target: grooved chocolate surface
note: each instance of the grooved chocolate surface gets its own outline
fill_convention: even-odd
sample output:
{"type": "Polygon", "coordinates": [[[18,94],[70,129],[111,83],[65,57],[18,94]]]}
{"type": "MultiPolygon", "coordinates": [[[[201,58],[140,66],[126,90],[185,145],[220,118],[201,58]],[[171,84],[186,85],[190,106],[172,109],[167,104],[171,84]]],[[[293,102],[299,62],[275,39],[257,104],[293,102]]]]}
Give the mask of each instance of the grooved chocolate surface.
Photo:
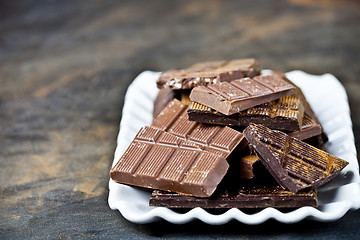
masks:
{"type": "Polygon", "coordinates": [[[245,77],[252,77],[260,74],[260,67],[258,63],[255,59],[236,59],[238,60],[224,61],[217,61],[198,63],[193,65],[188,68],[180,70],[170,70],[162,73],[158,79],[157,84],[158,88],[183,89],[190,89],[197,86],[206,85],[223,81],[229,81],[245,77]]]}
{"type": "Polygon", "coordinates": [[[298,86],[288,79],[284,73],[278,72],[274,72],[273,75],[276,75],[280,77],[285,81],[294,86],[294,95],[301,99],[302,102],[304,106],[304,110],[305,114],[315,121],[315,122],[319,123],[319,122],[316,116],[302,91],[298,86]]]}
{"type": "Polygon", "coordinates": [[[349,163],[301,141],[295,138],[290,137],[285,133],[278,131],[274,131],[264,126],[257,124],[250,124],[243,132],[250,145],[254,148],[257,155],[268,170],[280,185],[295,193],[301,190],[306,189],[314,188],[324,184],[339,174],[342,169],[349,163]]]}
{"type": "Polygon", "coordinates": [[[123,155],[110,172],[111,178],[116,182],[138,186],[182,193],[199,197],[206,197],[211,195],[215,190],[217,186],[224,176],[229,166],[226,160],[221,156],[203,151],[196,145],[180,139],[173,135],[152,127],[142,127],[123,155]]]}
{"type": "Polygon", "coordinates": [[[302,122],[301,130],[299,131],[295,131],[287,134],[291,137],[297,138],[297,139],[301,140],[305,140],[322,134],[322,128],[320,124],[306,115],[304,115],[302,122]]]}
{"type": "Polygon", "coordinates": [[[198,198],[176,193],[171,193],[162,191],[154,190],[150,198],[149,205],[154,206],[174,208],[193,208],[197,207],[206,208],[264,208],[268,207],[285,208],[293,208],[307,206],[317,206],[317,194],[316,190],[312,190],[299,193],[293,193],[284,189],[277,185],[265,185],[256,187],[250,186],[240,186],[231,188],[223,185],[221,189],[217,189],[211,197],[207,198],[198,198]]]}
{"type": "MultiPolygon", "coordinates": [[[[286,77],[284,73],[279,72],[275,72],[274,75],[277,75],[290,84],[294,86],[294,95],[300,98],[304,106],[304,111],[305,115],[309,116],[310,118],[318,124],[321,129],[322,129],[321,125],[316,115],[313,111],[305,96],[302,91],[297,85],[292,82],[286,77]]],[[[322,139],[321,140],[319,139],[321,142],[326,143],[328,140],[327,134],[324,132],[322,132],[321,135],[322,139]]]]}
{"type": "Polygon", "coordinates": [[[217,124],[235,126],[246,126],[252,123],[262,124],[272,129],[275,129],[291,131],[299,131],[302,126],[304,111],[303,106],[299,98],[292,96],[286,96],[277,100],[256,106],[231,115],[225,115],[202,104],[194,102],[191,103],[188,110],[188,114],[189,120],[194,121],[213,124],[217,124]]]}
{"type": "Polygon", "coordinates": [[[187,106],[175,99],[170,102],[156,118],[153,122],[151,126],[168,132],[182,139],[185,139],[197,145],[202,149],[211,152],[219,154],[224,157],[228,157],[237,146],[241,147],[245,144],[243,134],[226,126],[204,124],[188,120],[187,111],[187,106]]]}
{"type": "Polygon", "coordinates": [[[234,80],[230,82],[222,82],[205,86],[200,86],[193,89],[190,94],[191,101],[199,103],[211,108],[226,115],[230,115],[258,105],[266,103],[291,94],[294,88],[293,86],[276,75],[270,76],[257,76],[253,78],[245,78],[234,80]]]}

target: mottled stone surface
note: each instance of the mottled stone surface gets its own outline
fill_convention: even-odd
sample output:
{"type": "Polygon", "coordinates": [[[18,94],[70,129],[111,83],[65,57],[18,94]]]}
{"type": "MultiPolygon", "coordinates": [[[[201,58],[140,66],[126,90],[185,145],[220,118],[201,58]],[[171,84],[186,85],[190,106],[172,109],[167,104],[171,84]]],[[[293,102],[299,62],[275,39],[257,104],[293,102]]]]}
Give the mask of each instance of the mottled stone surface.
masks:
{"type": "Polygon", "coordinates": [[[146,69],[162,71],[175,67],[184,68],[196,62],[251,57],[257,58],[263,67],[283,71],[299,69],[315,74],[334,73],[344,85],[348,93],[357,147],[360,142],[360,27],[360,5],[357,1],[311,0],[251,1],[41,1],[30,0],[10,1],[0,1],[0,225],[0,238],[28,239],[61,238],[150,238],[155,237],[180,238],[263,238],[268,237],[280,239],[311,238],[332,238],[353,239],[360,238],[360,211],[350,212],[338,221],[331,223],[317,223],[305,221],[295,225],[283,225],[270,221],[260,226],[248,226],[232,222],[224,226],[209,227],[199,222],[179,226],[162,222],[145,225],[136,225],[125,220],[118,212],[110,210],[107,203],[109,172],[113,156],[124,97],[127,87],[136,75],[146,69]]]}

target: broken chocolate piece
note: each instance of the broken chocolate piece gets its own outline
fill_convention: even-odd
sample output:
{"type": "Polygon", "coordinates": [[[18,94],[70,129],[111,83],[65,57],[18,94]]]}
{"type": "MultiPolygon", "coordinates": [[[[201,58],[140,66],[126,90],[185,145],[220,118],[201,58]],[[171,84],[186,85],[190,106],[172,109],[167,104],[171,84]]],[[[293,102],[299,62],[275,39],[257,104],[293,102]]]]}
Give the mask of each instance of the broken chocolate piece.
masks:
{"type": "Polygon", "coordinates": [[[206,85],[222,81],[229,81],[245,77],[253,77],[260,74],[260,67],[258,63],[255,59],[237,59],[239,60],[225,61],[218,61],[198,63],[193,65],[188,68],[180,70],[172,70],[163,72],[157,80],[157,88],[183,89],[191,89],[197,86],[206,85]]]}
{"type": "Polygon", "coordinates": [[[316,190],[312,190],[299,193],[293,193],[283,189],[277,185],[264,185],[259,187],[245,186],[232,187],[234,188],[223,186],[218,188],[213,195],[207,198],[198,198],[176,193],[171,193],[157,190],[153,191],[148,205],[153,206],[175,208],[195,208],[195,207],[220,209],[233,208],[264,208],[268,207],[285,208],[294,208],[306,206],[310,206],[317,207],[317,194],[316,190]]]}
{"type": "Polygon", "coordinates": [[[180,98],[181,103],[185,105],[189,106],[191,102],[189,97],[190,91],[188,90],[179,90],[177,91],[181,91],[180,98]]]}
{"type": "Polygon", "coordinates": [[[250,179],[254,178],[255,174],[254,173],[254,164],[261,160],[255,155],[246,155],[248,156],[241,157],[239,161],[239,167],[238,165],[239,173],[239,177],[243,179],[250,179]]]}
{"type": "Polygon", "coordinates": [[[230,82],[222,82],[205,86],[200,86],[193,89],[190,94],[190,100],[202,104],[226,115],[231,115],[252,107],[272,101],[291,94],[294,88],[293,86],[279,77],[275,75],[273,76],[257,76],[253,78],[245,78],[234,80],[230,82]]]}
{"type": "Polygon", "coordinates": [[[295,138],[290,137],[285,133],[278,131],[274,131],[264,126],[257,124],[250,124],[243,132],[250,145],[254,148],[257,155],[270,173],[282,187],[287,188],[294,193],[296,193],[301,190],[316,188],[324,184],[339,174],[342,169],[349,163],[330,154],[325,152],[295,138]]]}
{"type": "Polygon", "coordinates": [[[226,160],[221,156],[203,151],[193,144],[178,138],[173,135],[152,127],[142,127],[126,151],[112,169],[110,173],[111,178],[116,182],[143,187],[175,192],[201,197],[208,197],[213,193],[227,171],[229,166],[226,160]]]}
{"type": "Polygon", "coordinates": [[[200,146],[200,148],[209,152],[216,153],[226,158],[229,156],[238,145],[241,150],[246,144],[243,135],[239,132],[226,126],[203,124],[188,120],[187,113],[187,106],[183,104],[175,99],[169,103],[157,117],[153,122],[151,126],[168,132],[180,138],[188,141],[200,146]]]}
{"type": "Polygon", "coordinates": [[[301,102],[296,96],[286,96],[277,100],[253,107],[235,114],[229,115],[223,114],[204,105],[194,102],[191,103],[188,110],[188,114],[189,120],[205,123],[226,125],[233,126],[247,126],[251,123],[258,123],[273,129],[292,131],[299,131],[302,125],[303,113],[303,107],[301,102]]]}

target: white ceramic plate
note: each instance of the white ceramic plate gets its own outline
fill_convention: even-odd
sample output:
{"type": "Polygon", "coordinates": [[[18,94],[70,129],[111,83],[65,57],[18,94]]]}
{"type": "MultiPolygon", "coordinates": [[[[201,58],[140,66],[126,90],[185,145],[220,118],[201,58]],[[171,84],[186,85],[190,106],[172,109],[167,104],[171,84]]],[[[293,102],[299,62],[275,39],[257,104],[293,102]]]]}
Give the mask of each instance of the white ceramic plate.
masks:
{"type": "MultiPolygon", "coordinates": [[[[212,214],[201,208],[194,208],[185,213],[179,213],[165,207],[148,207],[150,192],[138,188],[116,183],[110,179],[109,186],[109,195],[108,202],[111,209],[120,211],[124,218],[136,223],[147,223],[162,219],[177,224],[182,224],[197,219],[209,224],[219,225],[234,220],[247,224],[259,224],[270,219],[275,219],[280,222],[287,223],[295,223],[307,218],[319,221],[333,221],[339,219],[350,209],[358,209],[360,205],[360,184],[359,169],[347,96],[345,90],[338,80],[332,74],[326,74],[319,76],[310,75],[298,70],[287,73],[287,77],[301,88],[323,126],[324,130],[328,135],[329,141],[326,145],[327,151],[336,156],[348,161],[350,164],[342,171],[340,175],[327,184],[319,188],[319,204],[318,208],[310,207],[302,207],[286,213],[273,208],[262,209],[257,212],[249,214],[235,208],[226,210],[221,214],[212,214]]],[[[142,126],[151,124],[152,118],[153,102],[158,92],[155,81],[160,73],[145,71],[139,75],[129,87],[126,95],[113,164],[120,158],[138,131],[142,126]]],[[[269,72],[264,70],[264,74],[269,72]]]]}

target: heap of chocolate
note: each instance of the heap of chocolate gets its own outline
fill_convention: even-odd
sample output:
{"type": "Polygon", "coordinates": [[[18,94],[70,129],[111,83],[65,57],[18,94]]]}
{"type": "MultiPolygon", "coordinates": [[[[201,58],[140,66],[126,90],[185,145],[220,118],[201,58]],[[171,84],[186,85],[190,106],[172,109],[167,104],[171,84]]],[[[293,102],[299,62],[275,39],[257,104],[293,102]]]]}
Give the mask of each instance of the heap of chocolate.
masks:
{"type": "Polygon", "coordinates": [[[267,76],[260,75],[260,68],[256,59],[241,59],[230,61],[223,61],[199,63],[182,70],[172,70],[162,73],[157,81],[157,86],[161,89],[154,103],[153,123],[140,129],[138,133],[123,155],[111,170],[110,175],[113,180],[120,183],[154,189],[149,202],[151,206],[161,206],[173,208],[263,208],[267,207],[288,208],[307,206],[317,206],[317,188],[334,178],[348,163],[324,151],[324,144],[327,140],[320,124],[300,89],[279,73],[267,76]]]}

